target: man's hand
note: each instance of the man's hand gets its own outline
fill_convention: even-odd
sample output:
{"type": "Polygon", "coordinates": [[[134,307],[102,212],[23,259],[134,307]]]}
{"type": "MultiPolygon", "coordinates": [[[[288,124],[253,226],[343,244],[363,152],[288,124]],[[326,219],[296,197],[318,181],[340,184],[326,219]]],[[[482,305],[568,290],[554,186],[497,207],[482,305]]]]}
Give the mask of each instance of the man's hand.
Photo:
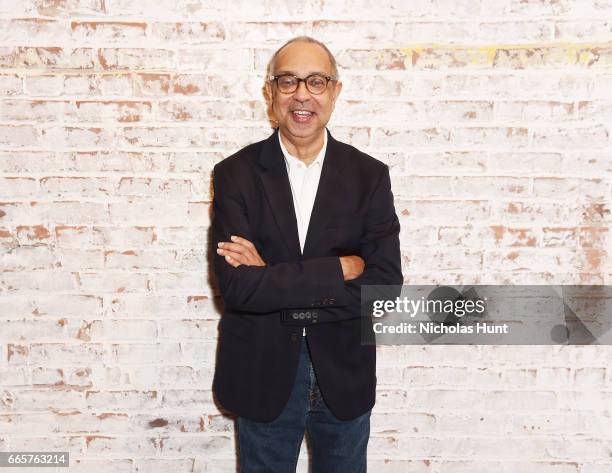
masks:
{"type": "Polygon", "coordinates": [[[263,261],[253,243],[244,238],[232,235],[231,238],[232,242],[218,242],[217,254],[225,257],[226,262],[235,267],[237,267],[243,264],[249,266],[266,266],[266,263],[263,261]]]}
{"type": "Polygon", "coordinates": [[[364,260],[360,257],[355,255],[345,256],[339,258],[342,268],[345,282],[346,281],[354,279],[358,277],[363,273],[365,266],[364,260]]]}

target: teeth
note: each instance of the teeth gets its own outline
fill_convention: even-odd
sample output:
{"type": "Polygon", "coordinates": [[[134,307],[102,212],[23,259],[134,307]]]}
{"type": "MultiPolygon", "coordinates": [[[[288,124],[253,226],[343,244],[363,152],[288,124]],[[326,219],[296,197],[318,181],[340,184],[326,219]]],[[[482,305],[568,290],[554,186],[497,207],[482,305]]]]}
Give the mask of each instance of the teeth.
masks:
{"type": "Polygon", "coordinates": [[[294,113],[295,113],[302,116],[308,116],[312,114],[312,112],[302,111],[294,111],[294,113]]]}

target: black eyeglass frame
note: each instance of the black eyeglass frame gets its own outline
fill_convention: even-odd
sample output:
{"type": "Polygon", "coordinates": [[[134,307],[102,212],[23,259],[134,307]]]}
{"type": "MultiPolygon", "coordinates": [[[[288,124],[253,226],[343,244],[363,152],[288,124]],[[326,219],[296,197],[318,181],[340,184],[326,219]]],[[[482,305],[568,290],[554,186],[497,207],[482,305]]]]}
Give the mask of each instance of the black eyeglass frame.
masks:
{"type": "Polygon", "coordinates": [[[291,92],[286,92],[280,91],[281,93],[288,94],[294,93],[299,87],[300,82],[304,82],[306,87],[309,92],[315,95],[319,95],[324,93],[328,86],[330,81],[336,81],[339,79],[336,77],[319,73],[314,73],[309,75],[304,78],[301,78],[293,74],[286,73],[282,74],[274,75],[269,75],[268,79],[275,82],[278,87],[278,78],[285,76],[289,76],[295,78],[297,81],[295,88],[291,92]],[[327,81],[324,89],[320,92],[314,92],[310,89],[307,80],[314,76],[323,77],[327,81]]]}

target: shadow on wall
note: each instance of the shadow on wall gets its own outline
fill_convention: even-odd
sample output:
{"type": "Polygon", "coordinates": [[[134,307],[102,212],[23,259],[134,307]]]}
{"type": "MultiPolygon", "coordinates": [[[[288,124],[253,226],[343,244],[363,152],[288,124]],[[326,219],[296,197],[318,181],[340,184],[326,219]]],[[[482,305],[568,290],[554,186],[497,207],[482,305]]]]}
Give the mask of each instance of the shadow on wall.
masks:
{"type": "MultiPolygon", "coordinates": [[[[224,304],[220,292],[217,278],[214,269],[213,261],[215,254],[212,245],[212,225],[207,230],[207,240],[208,244],[207,253],[207,265],[208,283],[213,295],[213,305],[217,314],[221,317],[224,312],[224,304]]],[[[236,416],[223,408],[212,391],[212,383],[210,388],[213,393],[213,401],[218,411],[225,417],[234,421],[234,427],[233,431],[234,437],[234,443],[237,447],[237,453],[235,461],[235,473],[239,473],[239,462],[238,441],[236,416]]],[[[209,220],[211,223],[214,216],[212,200],[209,206],[209,220]]],[[[219,326],[217,326],[217,348],[215,351],[215,367],[217,362],[218,354],[219,326]]],[[[210,185],[210,195],[214,195],[212,172],[209,179],[210,185]]]]}

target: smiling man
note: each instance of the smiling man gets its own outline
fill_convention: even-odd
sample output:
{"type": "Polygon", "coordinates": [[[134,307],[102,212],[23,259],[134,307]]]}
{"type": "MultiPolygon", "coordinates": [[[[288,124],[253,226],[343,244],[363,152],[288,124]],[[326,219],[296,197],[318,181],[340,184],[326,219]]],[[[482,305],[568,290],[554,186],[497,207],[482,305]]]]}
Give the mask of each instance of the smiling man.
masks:
{"type": "Polygon", "coordinates": [[[294,473],[305,432],[311,447],[313,473],[365,472],[371,410],[375,402],[375,346],[361,345],[360,290],[362,284],[402,284],[399,244],[399,223],[394,209],[388,167],[353,147],[334,139],[326,128],[342,86],[334,57],[322,43],[304,36],[287,41],[270,59],[264,89],[275,130],[268,139],[247,146],[215,166],[213,177],[214,192],[212,233],[215,252],[214,265],[225,307],[220,324],[219,346],[213,388],[220,405],[237,415],[241,473],[294,473]]]}

